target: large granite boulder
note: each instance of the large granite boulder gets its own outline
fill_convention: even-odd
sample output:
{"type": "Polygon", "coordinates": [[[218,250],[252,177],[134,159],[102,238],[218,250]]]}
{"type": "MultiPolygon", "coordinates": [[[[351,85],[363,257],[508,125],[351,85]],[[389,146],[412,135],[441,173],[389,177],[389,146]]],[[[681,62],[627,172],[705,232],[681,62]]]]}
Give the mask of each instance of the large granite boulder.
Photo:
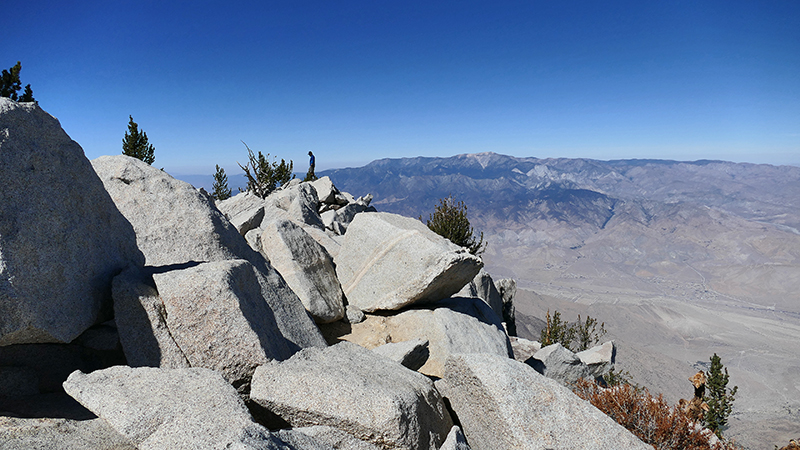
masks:
{"type": "Polygon", "coordinates": [[[264,428],[253,421],[248,410],[233,388],[217,373],[211,370],[198,368],[180,369],[136,368],[119,366],[86,374],[76,371],[64,383],[64,390],[88,409],[105,420],[116,430],[131,441],[136,447],[143,450],[216,449],[276,449],[285,447],[264,428]]]}
{"type": "Polygon", "coordinates": [[[509,358],[485,354],[461,354],[448,357],[444,379],[436,383],[458,417],[470,447],[475,450],[495,449],[499,450],[518,449],[594,449],[639,450],[652,449],[608,416],[555,381],[542,376],[529,366],[509,358]]]}
{"type": "Polygon", "coordinates": [[[382,450],[386,447],[376,445],[359,439],[340,429],[328,426],[317,425],[308,427],[295,428],[291,430],[311,437],[322,444],[328,445],[337,450],[382,450]]]}
{"type": "Polygon", "coordinates": [[[324,425],[341,429],[361,440],[370,442],[385,448],[435,450],[443,443],[452,426],[452,421],[438,392],[428,378],[362,347],[347,342],[343,342],[325,349],[305,349],[283,362],[273,361],[257,368],[253,378],[251,399],[280,417],[294,427],[324,425]]]}
{"type": "Polygon", "coordinates": [[[540,342],[517,337],[510,336],[509,339],[514,353],[514,357],[517,361],[529,363],[529,365],[533,363],[533,360],[529,361],[542,347],[540,342]]]}
{"type": "Polygon", "coordinates": [[[134,227],[137,243],[144,254],[147,266],[163,266],[178,265],[191,262],[217,261],[235,259],[245,259],[255,263],[254,259],[259,255],[250,248],[238,232],[214,205],[212,199],[187,183],[174,178],[165,172],[134,158],[122,155],[100,157],[92,161],[93,166],[118,208],[134,227]]]}
{"type": "Polygon", "coordinates": [[[76,420],[60,418],[28,418],[6,417],[0,416],[0,447],[4,450],[131,450],[138,450],[130,441],[115,430],[103,419],[76,420]]]}
{"type": "Polygon", "coordinates": [[[277,220],[262,226],[261,241],[261,250],[271,264],[283,277],[291,289],[295,292],[306,309],[317,322],[324,323],[335,321],[344,317],[344,294],[338,280],[332,259],[323,246],[318,243],[301,227],[288,220],[277,220]]]}
{"type": "Polygon", "coordinates": [[[93,324],[107,320],[111,312],[111,279],[129,264],[143,265],[144,259],[137,247],[133,228],[115,206],[79,145],[66,134],[57,120],[33,103],[18,103],[6,98],[0,98],[0,228],[0,346],[27,343],[69,343],[93,324]]]}
{"type": "Polygon", "coordinates": [[[455,295],[462,297],[475,297],[479,298],[489,305],[498,317],[503,319],[503,299],[497,289],[489,273],[482,268],[477,275],[455,295]]]}
{"type": "Polygon", "coordinates": [[[558,381],[567,385],[574,383],[581,378],[590,378],[591,372],[587,365],[583,363],[575,353],[564,347],[559,342],[548,346],[543,347],[533,355],[533,357],[526,362],[538,372],[547,377],[558,381]]]}
{"type": "Polygon", "coordinates": [[[174,270],[153,275],[166,315],[166,324],[172,337],[192,367],[203,367],[220,371],[227,381],[237,387],[247,382],[257,366],[272,359],[283,360],[289,358],[297,349],[281,333],[269,304],[263,297],[271,291],[262,289],[263,277],[249,262],[241,260],[204,263],[181,270],[174,270]]]}
{"type": "Polygon", "coordinates": [[[502,298],[503,304],[503,311],[502,318],[509,336],[517,336],[517,332],[515,318],[515,307],[513,302],[517,289],[516,281],[512,279],[501,279],[496,282],[495,285],[502,298]]]}
{"type": "Polygon", "coordinates": [[[449,297],[457,292],[477,274],[483,264],[480,259],[433,232],[418,220],[389,213],[365,212],[355,216],[345,235],[341,250],[336,258],[337,273],[348,301],[364,311],[395,310],[419,302],[431,302],[449,297]]]}
{"type": "MultiPolygon", "coordinates": [[[[390,342],[401,342],[419,339],[429,341],[429,357],[423,366],[418,369],[421,373],[431,376],[439,377],[443,376],[445,362],[449,355],[456,353],[490,353],[512,358],[513,354],[509,340],[499,320],[492,310],[482,300],[475,298],[451,298],[423,307],[403,311],[395,315],[368,315],[364,322],[348,325],[349,332],[341,334],[338,339],[350,341],[370,349],[378,347],[390,342]]],[[[332,325],[327,331],[336,331],[332,325]]]]}
{"type": "Polygon", "coordinates": [[[429,344],[428,340],[417,339],[401,342],[391,342],[372,349],[377,353],[399,363],[410,370],[418,370],[426,363],[430,355],[429,344]]]}

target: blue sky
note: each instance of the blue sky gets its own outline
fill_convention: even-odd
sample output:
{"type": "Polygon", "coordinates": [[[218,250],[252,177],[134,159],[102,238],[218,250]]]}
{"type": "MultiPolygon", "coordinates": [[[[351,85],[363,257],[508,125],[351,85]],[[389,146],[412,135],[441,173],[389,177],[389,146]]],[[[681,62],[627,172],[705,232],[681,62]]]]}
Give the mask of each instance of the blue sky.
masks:
{"type": "Polygon", "coordinates": [[[23,85],[30,83],[42,108],[54,115],[90,158],[119,152],[130,114],[156,147],[156,165],[174,174],[213,173],[215,163],[236,174],[247,156],[242,140],[255,150],[295,161],[295,171],[306,171],[308,149],[317,154],[317,170],[362,165],[377,158],[450,155],[489,151],[519,156],[546,157],[705,159],[800,165],[800,2],[796,1],[458,1],[263,1],[259,2],[151,1],[26,1],[8,10],[0,34],[0,66],[7,68],[21,60],[23,85]]]}

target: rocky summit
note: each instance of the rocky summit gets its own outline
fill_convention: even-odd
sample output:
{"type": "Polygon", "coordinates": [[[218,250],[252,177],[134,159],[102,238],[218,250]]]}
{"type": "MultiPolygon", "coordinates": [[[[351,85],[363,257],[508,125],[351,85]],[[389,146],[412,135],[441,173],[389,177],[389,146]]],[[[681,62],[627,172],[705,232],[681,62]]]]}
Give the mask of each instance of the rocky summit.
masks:
{"type": "Polygon", "coordinates": [[[565,387],[566,382],[603,376],[614,365],[614,344],[607,344],[577,355],[560,346],[551,348],[508,336],[514,325],[514,280],[495,284],[480,258],[438,236],[415,219],[374,210],[369,194],[357,198],[336,188],[328,177],[310,182],[291,181],[263,199],[245,192],[222,202],[138,160],[120,155],[88,160],[52,117],[37,106],[0,99],[0,416],[0,446],[4,449],[405,449],[409,450],[649,448],[646,444],[565,387]]]}

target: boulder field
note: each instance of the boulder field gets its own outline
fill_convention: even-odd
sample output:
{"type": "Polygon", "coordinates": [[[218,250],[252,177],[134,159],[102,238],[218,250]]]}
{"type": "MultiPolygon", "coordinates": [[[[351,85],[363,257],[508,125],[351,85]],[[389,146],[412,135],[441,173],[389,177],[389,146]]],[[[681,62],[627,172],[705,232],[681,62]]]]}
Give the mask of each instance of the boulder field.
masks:
{"type": "Polygon", "coordinates": [[[19,103],[0,97],[0,446],[4,449],[383,449],[426,450],[650,448],[563,385],[579,378],[599,378],[614,366],[615,348],[611,342],[577,355],[560,346],[546,347],[514,337],[514,280],[492,281],[480,258],[434,233],[416,219],[375,211],[370,194],[357,198],[338,190],[328,177],[309,182],[291,181],[263,199],[246,192],[221,202],[158,169],[126,156],[104,156],[89,162],[55,119],[34,103],[19,103]]]}

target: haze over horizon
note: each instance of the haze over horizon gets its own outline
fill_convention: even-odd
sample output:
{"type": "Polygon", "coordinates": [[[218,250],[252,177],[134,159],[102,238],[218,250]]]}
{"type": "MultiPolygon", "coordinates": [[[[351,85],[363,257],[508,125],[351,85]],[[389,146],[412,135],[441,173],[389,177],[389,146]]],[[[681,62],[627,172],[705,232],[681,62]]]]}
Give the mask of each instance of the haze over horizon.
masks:
{"type": "Polygon", "coordinates": [[[317,170],[363,165],[375,159],[491,152],[520,157],[550,158],[713,160],[800,165],[800,3],[727,1],[653,3],[508,1],[497,5],[480,2],[323,2],[317,1],[220,3],[51,1],[31,1],[15,5],[14,16],[0,31],[3,48],[0,69],[22,61],[22,85],[30,84],[41,107],[57,118],[90,159],[119,152],[130,114],[156,147],[156,166],[175,174],[211,174],[216,163],[234,175],[247,157],[242,139],[251,149],[294,161],[296,172],[306,171],[308,149],[317,154],[317,170]]]}

